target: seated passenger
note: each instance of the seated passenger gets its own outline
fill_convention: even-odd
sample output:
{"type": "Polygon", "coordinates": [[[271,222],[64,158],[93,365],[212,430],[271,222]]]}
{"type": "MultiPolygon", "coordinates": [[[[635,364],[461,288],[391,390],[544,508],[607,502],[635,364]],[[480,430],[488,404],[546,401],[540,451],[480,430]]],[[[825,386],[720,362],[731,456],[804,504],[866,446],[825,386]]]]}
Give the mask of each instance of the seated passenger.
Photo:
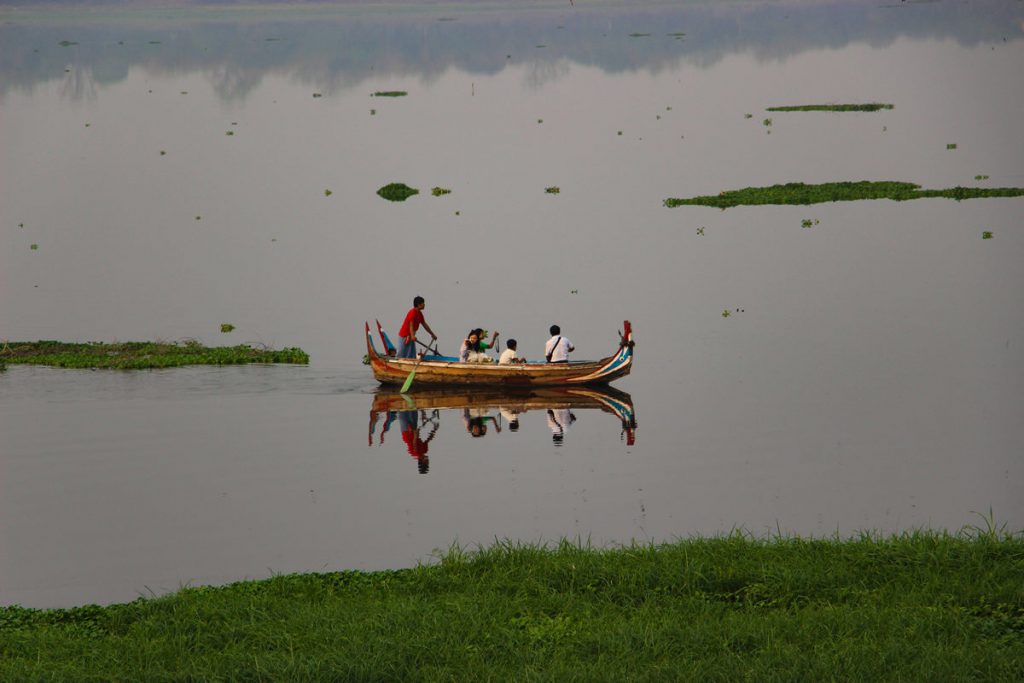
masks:
{"type": "Polygon", "coordinates": [[[517,343],[515,339],[509,339],[506,343],[507,348],[502,353],[499,359],[499,364],[519,364],[526,363],[525,359],[517,356],[517,343]]]}
{"type": "Polygon", "coordinates": [[[470,331],[467,337],[463,342],[459,356],[460,360],[464,362],[491,363],[494,360],[486,354],[486,351],[494,345],[499,333],[496,330],[492,335],[490,344],[483,340],[484,332],[480,327],[470,331]]]}

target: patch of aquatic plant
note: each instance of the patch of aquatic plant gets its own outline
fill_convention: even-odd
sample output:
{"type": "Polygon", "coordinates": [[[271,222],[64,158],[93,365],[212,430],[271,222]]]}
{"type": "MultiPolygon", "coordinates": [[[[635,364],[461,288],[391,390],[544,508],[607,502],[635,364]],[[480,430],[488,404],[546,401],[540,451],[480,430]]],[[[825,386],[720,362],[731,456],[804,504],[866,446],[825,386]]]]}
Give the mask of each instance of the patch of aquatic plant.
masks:
{"type": "Polygon", "coordinates": [[[947,143],[946,148],[948,150],[953,150],[957,149],[957,144],[955,143],[947,143]]]}
{"type": "Polygon", "coordinates": [[[34,243],[32,244],[30,244],[30,250],[38,250],[38,244],[34,243]]]}
{"type": "Polygon", "coordinates": [[[235,328],[234,324],[226,323],[222,323],[220,326],[220,331],[223,333],[228,333],[232,332],[235,328]]]}
{"type": "Polygon", "coordinates": [[[397,202],[404,201],[410,197],[419,194],[419,190],[408,186],[403,183],[391,183],[380,188],[377,192],[378,195],[389,201],[397,202]]]}
{"type": "Polygon", "coordinates": [[[634,38],[641,37],[649,37],[652,35],[649,33],[630,33],[629,36],[634,38]]]}
{"type": "Polygon", "coordinates": [[[829,202],[886,199],[901,201],[933,197],[943,197],[959,201],[977,198],[1010,197],[1024,196],[1024,188],[969,188],[957,186],[953,188],[934,190],[921,189],[919,185],[906,182],[880,181],[862,181],[815,184],[793,183],[775,185],[768,187],[754,187],[722,192],[717,195],[700,196],[688,198],[669,198],[663,201],[665,206],[699,205],[726,208],[743,205],[806,205],[829,202]]]}
{"type": "Polygon", "coordinates": [[[75,41],[63,40],[58,43],[59,46],[63,47],[67,47],[79,44],[75,41]]]}
{"type": "Polygon", "coordinates": [[[788,106],[768,107],[766,111],[781,112],[812,111],[847,112],[873,112],[881,110],[890,110],[894,108],[893,104],[873,103],[868,103],[864,104],[820,104],[788,106]]]}
{"type": "Polygon", "coordinates": [[[378,91],[373,93],[373,97],[402,97],[407,96],[408,93],[405,91],[378,91]]]}
{"type": "Polygon", "coordinates": [[[982,236],[983,239],[992,239],[993,237],[993,232],[991,231],[983,231],[982,236]]]}
{"type": "Polygon", "coordinates": [[[332,190],[329,189],[325,189],[324,191],[324,195],[327,197],[329,197],[333,194],[332,190]]]}
{"type": "Polygon", "coordinates": [[[446,195],[451,193],[450,189],[437,186],[432,188],[431,192],[433,196],[441,196],[446,195]]]}
{"type": "Polygon", "coordinates": [[[815,225],[819,224],[819,219],[803,219],[800,225],[804,228],[810,228],[815,225]]]}
{"type": "Polygon", "coordinates": [[[10,342],[0,351],[0,360],[10,364],[44,365],[68,368],[97,368],[130,369],[162,368],[189,365],[215,365],[261,363],[283,363],[306,364],[310,361],[307,353],[298,348],[285,348],[278,350],[240,345],[229,347],[206,347],[195,341],[176,343],[153,342],[69,343],[54,341],[10,342]]]}
{"type": "Polygon", "coordinates": [[[973,177],[977,181],[985,180],[989,179],[989,175],[980,174],[973,177]]]}
{"type": "Polygon", "coordinates": [[[40,610],[11,606],[0,609],[0,680],[455,680],[539,680],[890,681],[1019,680],[1024,639],[1024,599],[1019,588],[1024,541],[1018,536],[916,532],[886,539],[867,532],[853,539],[755,538],[743,534],[605,549],[570,540],[547,546],[502,540],[470,552],[454,545],[432,563],[408,569],[281,575],[219,587],[188,587],[168,596],[112,605],[40,610]]]}
{"type": "Polygon", "coordinates": [[[545,192],[551,194],[559,194],[561,189],[557,186],[552,186],[550,187],[545,188],[545,192]]]}
{"type": "Polygon", "coordinates": [[[773,123],[771,118],[765,118],[762,123],[765,127],[769,127],[772,126],[772,122],[773,123]]]}

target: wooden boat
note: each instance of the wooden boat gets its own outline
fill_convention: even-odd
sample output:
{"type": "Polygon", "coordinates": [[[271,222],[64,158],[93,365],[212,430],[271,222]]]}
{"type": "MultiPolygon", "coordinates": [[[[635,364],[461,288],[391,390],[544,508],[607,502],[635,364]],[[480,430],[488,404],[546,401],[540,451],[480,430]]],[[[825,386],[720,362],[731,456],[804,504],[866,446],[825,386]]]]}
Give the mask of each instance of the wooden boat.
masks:
{"type": "Polygon", "coordinates": [[[461,363],[457,357],[427,354],[420,359],[404,359],[393,356],[394,348],[378,321],[377,326],[386,355],[379,354],[374,345],[369,324],[366,323],[367,354],[375,379],[384,384],[402,384],[415,366],[415,386],[473,385],[477,386],[520,387],[603,385],[629,374],[632,365],[634,344],[630,321],[624,321],[624,331],[620,333],[619,348],[612,354],[597,361],[572,361],[565,363],[530,362],[523,364],[501,365],[494,363],[461,363]]]}
{"type": "Polygon", "coordinates": [[[375,428],[381,415],[385,416],[385,425],[389,424],[387,416],[402,411],[455,410],[467,408],[474,410],[496,409],[521,415],[530,411],[596,409],[616,416],[620,421],[627,445],[635,444],[636,419],[632,400],[629,394],[607,386],[598,388],[585,386],[549,387],[530,388],[446,387],[421,389],[402,394],[396,387],[385,385],[375,392],[370,411],[369,439],[372,446],[375,428]]]}

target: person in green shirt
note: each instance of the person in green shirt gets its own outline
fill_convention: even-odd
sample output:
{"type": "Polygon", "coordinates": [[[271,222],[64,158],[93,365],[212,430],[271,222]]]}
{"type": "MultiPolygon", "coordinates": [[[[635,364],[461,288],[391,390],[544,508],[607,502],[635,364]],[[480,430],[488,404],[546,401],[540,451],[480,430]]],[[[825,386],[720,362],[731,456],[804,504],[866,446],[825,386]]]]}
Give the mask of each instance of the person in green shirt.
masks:
{"type": "Polygon", "coordinates": [[[475,328],[469,332],[466,339],[463,341],[459,356],[461,361],[466,362],[480,362],[485,363],[494,361],[486,353],[489,349],[495,346],[500,332],[494,331],[489,342],[484,340],[485,332],[482,328],[475,328]]]}

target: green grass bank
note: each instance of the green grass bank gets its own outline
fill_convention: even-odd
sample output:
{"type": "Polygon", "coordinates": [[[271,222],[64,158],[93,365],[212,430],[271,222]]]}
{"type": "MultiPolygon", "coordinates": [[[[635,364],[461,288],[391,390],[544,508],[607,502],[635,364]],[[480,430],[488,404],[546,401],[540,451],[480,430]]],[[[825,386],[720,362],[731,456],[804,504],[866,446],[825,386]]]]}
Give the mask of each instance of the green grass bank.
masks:
{"type": "Polygon", "coordinates": [[[39,611],[14,607],[0,608],[0,680],[416,681],[1018,681],[1024,678],[1024,538],[984,532],[964,536],[922,531],[884,539],[869,535],[847,540],[755,539],[742,534],[604,551],[566,542],[549,548],[501,542],[473,553],[452,548],[437,564],[396,571],[288,575],[219,587],[186,588],[173,595],[112,606],[39,611]]]}
{"type": "Polygon", "coordinates": [[[765,187],[752,187],[722,192],[717,195],[700,196],[689,198],[667,198],[663,205],[672,208],[685,205],[699,205],[724,208],[746,205],[806,205],[830,202],[886,199],[901,201],[934,197],[943,197],[959,201],[968,199],[1024,196],[1024,188],[976,188],[958,187],[934,190],[921,189],[919,185],[907,182],[881,181],[861,181],[816,184],[794,183],[781,184],[765,187]]]}
{"type": "Polygon", "coordinates": [[[308,364],[310,356],[298,348],[284,348],[279,350],[254,348],[248,345],[239,345],[228,347],[206,347],[194,341],[175,343],[154,342],[70,343],[55,341],[37,341],[33,342],[8,342],[0,345],[0,364],[31,364],[70,368],[142,369],[174,367],[188,365],[216,365],[258,363],[285,363],[308,364]]]}

